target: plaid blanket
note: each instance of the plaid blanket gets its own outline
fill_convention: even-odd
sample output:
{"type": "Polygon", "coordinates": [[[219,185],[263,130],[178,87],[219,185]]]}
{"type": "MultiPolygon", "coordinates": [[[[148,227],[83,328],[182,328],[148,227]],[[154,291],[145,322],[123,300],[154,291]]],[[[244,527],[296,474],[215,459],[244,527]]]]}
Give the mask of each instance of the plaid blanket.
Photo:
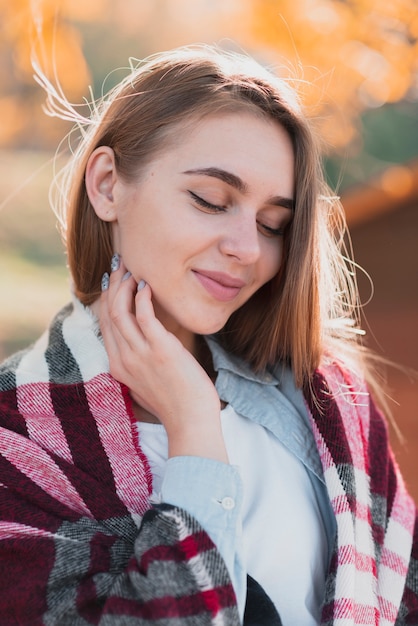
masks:
{"type": "MultiPolygon", "coordinates": [[[[10,358],[0,369],[0,561],[3,566],[0,581],[0,626],[64,626],[156,624],[162,626],[239,625],[235,597],[223,560],[205,532],[188,513],[170,505],[150,505],[151,475],[146,458],[135,442],[127,390],[110,376],[106,354],[94,319],[77,301],[60,311],[48,331],[34,346],[10,358]]],[[[360,381],[350,380],[345,372],[333,366],[324,367],[314,378],[316,400],[307,396],[314,433],[323,464],[326,483],[338,525],[337,540],[328,576],[322,619],[322,625],[377,624],[418,624],[418,550],[416,512],[389,450],[385,425],[360,381]]]]}
{"type": "Polygon", "coordinates": [[[107,373],[107,358],[92,319],[79,303],[75,308],[70,305],[60,312],[46,335],[32,348],[15,356],[0,368],[0,480],[2,486],[0,504],[0,626],[63,626],[157,624],[161,626],[234,626],[239,624],[234,592],[223,560],[208,536],[194,519],[184,511],[172,506],[150,504],[151,476],[147,460],[136,445],[128,412],[127,391],[107,373]]]}
{"type": "Polygon", "coordinates": [[[308,395],[307,400],[311,413],[312,426],[321,458],[327,487],[337,524],[337,537],[326,585],[326,591],[321,622],[321,626],[376,625],[380,626],[418,624],[418,520],[416,506],[406,491],[405,486],[389,447],[386,424],[373,402],[363,382],[348,376],[347,372],[333,364],[316,371],[314,382],[315,398],[308,395]]]}

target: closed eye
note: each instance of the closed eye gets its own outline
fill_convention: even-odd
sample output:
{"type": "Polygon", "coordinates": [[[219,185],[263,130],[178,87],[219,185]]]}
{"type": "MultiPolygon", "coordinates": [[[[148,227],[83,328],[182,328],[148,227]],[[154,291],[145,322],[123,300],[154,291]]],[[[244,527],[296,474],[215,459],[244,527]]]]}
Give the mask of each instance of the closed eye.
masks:
{"type": "Polygon", "coordinates": [[[224,212],[226,209],[226,207],[221,206],[213,204],[207,201],[203,198],[199,196],[195,193],[190,190],[188,190],[188,192],[195,202],[202,208],[212,212],[224,212]]]}
{"type": "Polygon", "coordinates": [[[276,229],[268,226],[259,222],[257,222],[260,231],[265,235],[269,237],[276,237],[284,235],[285,231],[285,227],[278,228],[276,229]]]}
{"type": "MultiPolygon", "coordinates": [[[[188,192],[194,201],[203,209],[209,212],[218,213],[225,212],[227,207],[214,204],[209,202],[203,198],[192,191],[188,189],[188,192]]],[[[257,221],[257,225],[260,233],[267,237],[276,237],[283,236],[285,232],[286,226],[277,228],[277,229],[269,226],[261,222],[257,221]]]]}

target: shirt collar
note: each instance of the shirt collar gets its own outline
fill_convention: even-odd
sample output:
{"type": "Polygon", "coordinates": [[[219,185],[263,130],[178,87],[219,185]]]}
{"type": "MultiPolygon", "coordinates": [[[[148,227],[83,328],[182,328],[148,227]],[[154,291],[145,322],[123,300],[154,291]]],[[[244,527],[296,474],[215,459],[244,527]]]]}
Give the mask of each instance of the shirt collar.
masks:
{"type": "Polygon", "coordinates": [[[260,372],[255,372],[250,365],[237,356],[229,353],[220,345],[218,340],[215,335],[205,336],[206,342],[211,352],[215,371],[225,370],[233,373],[245,379],[263,384],[275,386],[279,384],[279,379],[267,370],[260,372]]]}

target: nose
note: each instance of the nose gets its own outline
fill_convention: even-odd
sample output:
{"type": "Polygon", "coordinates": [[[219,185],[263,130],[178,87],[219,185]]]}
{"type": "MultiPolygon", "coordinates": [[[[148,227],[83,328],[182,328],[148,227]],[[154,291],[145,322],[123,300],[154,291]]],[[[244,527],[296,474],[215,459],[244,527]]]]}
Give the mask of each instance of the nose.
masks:
{"type": "Polygon", "coordinates": [[[228,230],[221,239],[220,249],[223,254],[234,257],[242,264],[247,265],[255,263],[260,258],[260,248],[259,233],[257,224],[254,218],[240,218],[229,224],[228,230]]]}

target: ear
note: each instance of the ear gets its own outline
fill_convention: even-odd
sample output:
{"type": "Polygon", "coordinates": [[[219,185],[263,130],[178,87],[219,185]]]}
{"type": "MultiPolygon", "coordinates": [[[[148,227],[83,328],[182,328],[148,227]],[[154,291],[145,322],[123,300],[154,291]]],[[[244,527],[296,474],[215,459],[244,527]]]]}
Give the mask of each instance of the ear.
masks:
{"type": "Polygon", "coordinates": [[[109,222],[115,221],[117,217],[116,206],[114,199],[114,188],[118,178],[115,161],[115,156],[113,150],[107,146],[99,146],[90,156],[86,166],[85,179],[87,194],[96,214],[101,220],[109,222]]]}

